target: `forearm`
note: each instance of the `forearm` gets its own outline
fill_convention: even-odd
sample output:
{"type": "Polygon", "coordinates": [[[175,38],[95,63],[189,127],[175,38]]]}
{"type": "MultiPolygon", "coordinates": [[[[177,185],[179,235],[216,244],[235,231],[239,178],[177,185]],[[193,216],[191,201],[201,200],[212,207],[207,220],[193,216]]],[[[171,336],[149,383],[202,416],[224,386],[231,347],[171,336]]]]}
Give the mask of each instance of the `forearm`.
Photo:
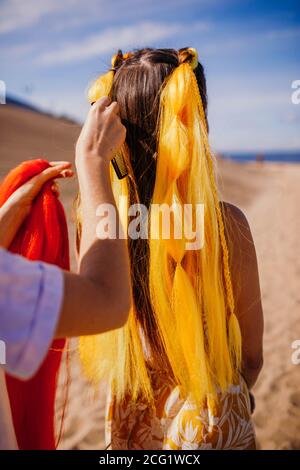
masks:
{"type": "Polygon", "coordinates": [[[0,450],[17,450],[18,448],[14,430],[13,425],[10,406],[9,400],[7,392],[5,379],[3,371],[0,368],[0,427],[1,431],[0,436],[0,450]]]}
{"type": "Polygon", "coordinates": [[[126,130],[119,119],[117,103],[110,103],[109,97],[104,97],[95,103],[89,112],[76,145],[76,161],[81,199],[81,237],[79,251],[79,275],[64,273],[65,284],[63,305],[59,322],[55,336],[71,336],[95,334],[122,326],[127,320],[131,302],[131,296],[129,262],[126,240],[119,234],[111,238],[97,236],[97,225],[100,220],[96,210],[103,204],[110,205],[112,212],[107,216],[112,218],[107,222],[119,227],[119,217],[114,198],[110,180],[110,161],[125,140],[126,130]]]}
{"type": "Polygon", "coordinates": [[[116,237],[112,239],[99,239],[97,235],[97,225],[100,219],[97,215],[97,210],[102,205],[109,206],[111,209],[106,219],[111,226],[119,227],[119,216],[114,197],[111,185],[109,163],[100,160],[92,163],[89,162],[85,171],[79,172],[79,185],[81,197],[82,230],[79,257],[80,272],[83,273],[87,272],[94,277],[103,281],[103,277],[99,270],[99,265],[97,261],[92,259],[87,263],[86,260],[87,251],[90,258],[90,248],[97,251],[102,263],[104,259],[109,259],[112,254],[119,260],[120,267],[127,272],[128,266],[128,257],[126,244],[125,240],[116,233],[116,237]]]}
{"type": "Polygon", "coordinates": [[[13,204],[8,200],[0,209],[0,246],[7,249],[11,244],[19,228],[26,217],[28,212],[21,204],[13,204]]]}
{"type": "Polygon", "coordinates": [[[95,212],[100,204],[110,204],[115,210],[116,219],[111,221],[118,224],[118,214],[110,182],[109,163],[100,162],[89,162],[88,168],[79,167],[79,185],[81,193],[82,230],[79,257],[79,275],[64,272],[64,299],[60,317],[56,332],[56,337],[86,335],[99,333],[123,326],[127,319],[130,306],[130,288],[128,254],[125,240],[118,237],[114,239],[99,239],[96,234],[98,219],[95,212]]]}
{"type": "MultiPolygon", "coordinates": [[[[99,239],[96,232],[99,219],[96,214],[98,207],[102,204],[109,204],[114,210],[118,218],[118,215],[111,186],[109,168],[109,163],[99,159],[97,161],[86,161],[79,166],[78,173],[80,195],[81,205],[80,205],[82,224],[82,230],[80,244],[79,260],[80,272],[84,269],[89,271],[89,273],[93,272],[96,277],[101,278],[99,271],[99,267],[93,260],[88,263],[83,262],[86,254],[95,243],[105,255],[105,250],[103,250],[103,240],[98,244],[99,239]]],[[[122,252],[125,247],[123,239],[121,243],[116,243],[116,247],[121,249],[122,252]]]]}
{"type": "Polygon", "coordinates": [[[108,290],[106,285],[89,279],[88,275],[80,275],[68,272],[64,272],[64,291],[63,302],[55,334],[55,338],[70,337],[74,337],[99,334],[114,329],[122,327],[126,322],[128,317],[129,307],[129,298],[121,300],[115,290],[108,290]]]}
{"type": "Polygon", "coordinates": [[[128,256],[127,244],[123,237],[118,236],[118,231],[115,238],[99,239],[96,232],[100,217],[95,214],[101,204],[110,205],[112,212],[108,216],[107,220],[118,228],[119,226],[119,216],[112,190],[110,179],[109,163],[100,160],[89,164],[85,171],[79,171],[79,184],[81,195],[82,229],[79,258],[79,273],[103,287],[107,297],[113,302],[117,300],[122,304],[128,305],[130,301],[130,282],[128,256]]]}

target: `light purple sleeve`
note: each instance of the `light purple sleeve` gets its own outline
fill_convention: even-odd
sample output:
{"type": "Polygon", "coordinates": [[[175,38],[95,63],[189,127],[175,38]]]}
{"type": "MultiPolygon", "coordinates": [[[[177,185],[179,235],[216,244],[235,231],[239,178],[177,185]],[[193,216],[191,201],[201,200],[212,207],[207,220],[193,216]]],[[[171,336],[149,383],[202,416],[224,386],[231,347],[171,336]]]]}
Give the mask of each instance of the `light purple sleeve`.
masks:
{"type": "Polygon", "coordinates": [[[4,367],[7,372],[14,376],[21,378],[28,378],[36,372],[46,355],[54,335],[61,307],[63,295],[63,273],[58,267],[40,262],[31,262],[20,256],[11,254],[0,248],[0,336],[2,356],[0,362],[5,362],[4,367]]]}

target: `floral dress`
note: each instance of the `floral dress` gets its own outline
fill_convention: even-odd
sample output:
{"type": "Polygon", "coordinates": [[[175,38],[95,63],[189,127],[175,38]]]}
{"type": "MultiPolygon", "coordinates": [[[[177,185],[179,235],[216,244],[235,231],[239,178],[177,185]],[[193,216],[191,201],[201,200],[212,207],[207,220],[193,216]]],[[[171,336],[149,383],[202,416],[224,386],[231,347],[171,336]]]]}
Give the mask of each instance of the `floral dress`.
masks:
{"type": "Polygon", "coordinates": [[[164,372],[152,369],[150,373],[155,400],[155,404],[153,408],[142,402],[133,403],[128,396],[118,404],[114,398],[109,398],[106,419],[106,441],[109,449],[118,450],[140,449],[145,450],[169,450],[246,449],[256,449],[254,429],[251,418],[251,408],[249,392],[245,382],[242,376],[239,384],[230,386],[226,393],[219,393],[218,405],[211,405],[208,400],[201,410],[190,400],[181,397],[178,388],[164,372]]]}

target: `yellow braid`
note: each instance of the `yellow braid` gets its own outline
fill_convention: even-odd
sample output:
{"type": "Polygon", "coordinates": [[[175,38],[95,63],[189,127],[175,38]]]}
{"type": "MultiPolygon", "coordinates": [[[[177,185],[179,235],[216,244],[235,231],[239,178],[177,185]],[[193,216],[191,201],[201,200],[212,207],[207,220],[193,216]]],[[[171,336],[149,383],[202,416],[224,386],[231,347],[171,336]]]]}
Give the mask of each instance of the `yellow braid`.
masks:
{"type": "MultiPolygon", "coordinates": [[[[229,342],[232,348],[233,361],[236,367],[239,367],[241,363],[241,335],[239,325],[235,313],[235,306],[229,262],[229,255],[225,233],[225,229],[223,219],[223,215],[220,206],[215,180],[213,163],[210,150],[206,154],[208,160],[210,180],[214,198],[219,228],[220,238],[223,254],[223,261],[224,277],[226,288],[227,298],[227,302],[230,313],[228,330],[229,328],[229,342]]],[[[205,115],[201,97],[195,75],[193,75],[192,82],[194,91],[198,101],[198,105],[200,110],[201,120],[206,123],[205,115]]],[[[209,145],[207,140],[207,146],[209,145]]]]}
{"type": "MultiPolygon", "coordinates": [[[[150,216],[150,235],[149,285],[151,300],[159,335],[174,378],[184,396],[189,395],[200,405],[207,399],[214,400],[218,388],[225,390],[229,384],[235,382],[240,364],[241,339],[238,322],[234,312],[234,302],[229,264],[229,257],[223,221],[214,174],[213,162],[208,140],[205,115],[196,79],[189,63],[181,63],[166,80],[160,96],[157,171],[150,216]],[[198,203],[204,204],[205,212],[204,226],[205,242],[201,250],[186,250],[186,237],[177,238],[173,235],[182,221],[182,210],[185,204],[192,204],[194,214],[198,203]],[[159,218],[155,214],[154,205],[175,204],[171,227],[171,238],[163,239],[159,218]],[[160,233],[157,240],[153,233],[160,233]]],[[[96,381],[105,376],[111,377],[114,394],[119,401],[128,393],[133,400],[144,398],[149,402],[154,402],[146,361],[150,359],[133,305],[127,325],[121,329],[91,338],[81,338],[80,345],[81,358],[88,376],[96,381]]],[[[110,92],[113,80],[113,72],[109,72],[97,80],[88,95],[91,102],[110,92]]],[[[117,205],[119,195],[128,195],[128,185],[126,180],[118,180],[112,171],[112,183],[117,205]]],[[[120,208],[123,227],[127,227],[128,207],[120,208]]],[[[155,365],[161,358],[152,358],[155,365]]]]}

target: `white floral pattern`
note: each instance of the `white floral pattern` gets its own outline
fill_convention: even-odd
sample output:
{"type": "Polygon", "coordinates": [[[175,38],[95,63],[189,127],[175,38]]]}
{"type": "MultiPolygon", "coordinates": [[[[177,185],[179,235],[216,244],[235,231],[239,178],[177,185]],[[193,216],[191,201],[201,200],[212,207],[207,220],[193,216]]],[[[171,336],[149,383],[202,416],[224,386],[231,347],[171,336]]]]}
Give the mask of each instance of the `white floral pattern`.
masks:
{"type": "Polygon", "coordinates": [[[129,397],[118,404],[114,398],[109,400],[106,422],[106,438],[107,444],[110,449],[178,450],[235,449],[256,449],[255,434],[251,418],[249,392],[242,377],[239,384],[230,386],[225,394],[219,393],[218,404],[213,406],[208,403],[200,410],[191,400],[180,397],[179,389],[160,371],[151,370],[152,385],[155,399],[155,409],[149,407],[141,402],[133,403],[129,397]]]}

